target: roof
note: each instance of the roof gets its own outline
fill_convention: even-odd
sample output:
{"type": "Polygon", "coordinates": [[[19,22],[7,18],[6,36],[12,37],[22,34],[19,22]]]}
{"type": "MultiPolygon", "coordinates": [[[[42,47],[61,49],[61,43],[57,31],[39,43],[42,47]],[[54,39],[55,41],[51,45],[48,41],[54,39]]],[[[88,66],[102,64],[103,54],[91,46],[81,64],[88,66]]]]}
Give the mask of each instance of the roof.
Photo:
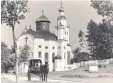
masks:
{"type": "Polygon", "coordinates": [[[59,16],[57,20],[64,19],[66,19],[66,17],[62,15],[60,16],[59,16]]]}
{"type": "Polygon", "coordinates": [[[44,15],[40,16],[36,21],[37,22],[49,22],[50,23],[49,19],[44,15]]]}
{"type": "Polygon", "coordinates": [[[57,36],[54,34],[48,31],[41,30],[33,31],[31,28],[27,31],[25,31],[27,32],[22,35],[27,34],[29,34],[35,37],[35,38],[39,38],[47,40],[55,40],[56,41],[57,40],[57,36]]]}
{"type": "Polygon", "coordinates": [[[71,47],[71,44],[70,43],[66,43],[68,44],[66,45],[71,47]]]}

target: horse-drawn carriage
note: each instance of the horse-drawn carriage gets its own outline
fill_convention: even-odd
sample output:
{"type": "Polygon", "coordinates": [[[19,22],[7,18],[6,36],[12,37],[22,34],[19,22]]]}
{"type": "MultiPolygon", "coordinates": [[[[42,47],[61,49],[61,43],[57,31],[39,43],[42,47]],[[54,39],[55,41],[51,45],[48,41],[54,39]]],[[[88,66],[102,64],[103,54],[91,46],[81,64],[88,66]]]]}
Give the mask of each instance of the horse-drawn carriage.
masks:
{"type": "Polygon", "coordinates": [[[28,74],[28,79],[30,82],[31,78],[31,73],[33,77],[34,74],[39,76],[42,81],[47,81],[47,75],[49,70],[48,63],[49,62],[45,62],[44,66],[43,64],[42,66],[42,61],[39,59],[32,59],[29,61],[28,74]]]}

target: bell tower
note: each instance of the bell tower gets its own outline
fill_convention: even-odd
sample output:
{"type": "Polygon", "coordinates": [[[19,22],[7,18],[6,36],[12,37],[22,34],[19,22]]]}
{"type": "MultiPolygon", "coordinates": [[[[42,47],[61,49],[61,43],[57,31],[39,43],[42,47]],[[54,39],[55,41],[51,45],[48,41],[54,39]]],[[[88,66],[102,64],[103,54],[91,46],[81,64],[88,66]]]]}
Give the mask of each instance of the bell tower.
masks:
{"type": "Polygon", "coordinates": [[[67,20],[64,13],[65,11],[62,5],[62,1],[61,3],[61,7],[59,9],[59,15],[57,19],[57,35],[58,39],[64,40],[68,42],[69,42],[69,29],[67,25],[67,20]]]}

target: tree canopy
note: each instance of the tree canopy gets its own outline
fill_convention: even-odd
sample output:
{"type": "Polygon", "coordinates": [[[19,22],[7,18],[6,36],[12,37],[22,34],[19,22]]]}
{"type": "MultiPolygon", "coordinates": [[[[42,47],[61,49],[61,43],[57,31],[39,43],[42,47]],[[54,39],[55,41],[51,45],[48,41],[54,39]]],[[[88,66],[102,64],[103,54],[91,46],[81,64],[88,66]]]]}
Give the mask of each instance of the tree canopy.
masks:
{"type": "Polygon", "coordinates": [[[22,63],[27,61],[30,56],[30,47],[27,45],[20,47],[19,62],[20,63],[22,63]]]}
{"type": "Polygon", "coordinates": [[[4,72],[8,72],[9,68],[13,68],[15,64],[15,57],[14,59],[15,55],[11,54],[11,51],[4,42],[1,42],[1,68],[4,72]]]}
{"type": "Polygon", "coordinates": [[[93,53],[93,56],[94,54],[96,58],[104,59],[109,58],[113,58],[113,23],[112,25],[113,19],[113,4],[112,0],[101,0],[103,1],[97,0],[91,0],[91,7],[92,7],[97,10],[97,13],[103,17],[102,23],[98,24],[96,24],[93,20],[93,24],[91,21],[88,23],[88,29],[87,27],[89,34],[89,36],[87,36],[89,43],[90,41],[89,45],[91,46],[88,46],[92,49],[93,53]]]}
{"type": "Polygon", "coordinates": [[[3,0],[1,3],[1,21],[2,23],[6,23],[7,25],[11,27],[15,27],[15,24],[18,23],[19,25],[20,21],[20,20],[25,19],[25,13],[28,12],[27,4],[27,0],[23,0],[11,1],[7,1],[3,0]]]}
{"type": "Polygon", "coordinates": [[[91,0],[91,4],[92,2],[91,6],[96,9],[98,14],[102,16],[104,20],[106,20],[107,23],[110,27],[111,25],[111,24],[113,21],[113,1],[111,0],[91,0]]]}
{"type": "Polygon", "coordinates": [[[29,1],[25,0],[2,0],[1,3],[1,23],[3,23],[12,28],[12,35],[13,33],[12,37],[13,36],[14,50],[15,57],[16,61],[16,83],[20,82],[19,81],[18,76],[18,63],[17,50],[17,46],[15,34],[15,26],[16,24],[20,24],[20,20],[26,19],[25,18],[25,13],[29,11],[28,7],[27,6],[27,2],[29,1]]]}

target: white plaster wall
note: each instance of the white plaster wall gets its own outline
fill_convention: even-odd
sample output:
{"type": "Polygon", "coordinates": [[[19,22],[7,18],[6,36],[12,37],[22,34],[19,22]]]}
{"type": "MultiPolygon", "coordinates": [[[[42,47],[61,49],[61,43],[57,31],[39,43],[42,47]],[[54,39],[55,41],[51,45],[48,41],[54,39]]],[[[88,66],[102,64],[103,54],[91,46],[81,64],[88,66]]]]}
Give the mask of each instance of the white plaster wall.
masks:
{"type": "Polygon", "coordinates": [[[69,28],[65,27],[67,28],[65,28],[66,34],[65,33],[66,39],[68,42],[69,44],[69,36],[70,32],[69,34],[69,28]]]}
{"type": "Polygon", "coordinates": [[[66,43],[67,42],[63,41],[61,43],[61,53],[62,61],[61,62],[62,66],[62,70],[64,70],[65,64],[64,52],[65,54],[66,52],[66,43]]]}
{"type": "Polygon", "coordinates": [[[64,29],[58,29],[58,39],[63,39],[64,37],[64,29]]]}
{"type": "Polygon", "coordinates": [[[56,56],[61,56],[61,41],[57,41],[57,52],[56,56]]]}
{"type": "Polygon", "coordinates": [[[45,49],[44,43],[44,39],[42,39],[36,38],[34,41],[34,57],[32,58],[38,59],[42,59],[40,60],[44,61],[44,55],[43,57],[44,53],[44,49],[45,49]],[[41,58],[38,57],[38,53],[41,52],[41,58]],[[40,46],[42,47],[39,47],[40,46]]]}
{"type": "Polygon", "coordinates": [[[55,61],[56,65],[55,66],[55,71],[63,71],[62,64],[61,65],[62,61],[63,60],[58,59],[56,60],[55,61]]]}
{"type": "Polygon", "coordinates": [[[53,69],[53,68],[52,55],[54,52],[56,57],[57,53],[57,42],[55,41],[50,41],[50,49],[49,50],[50,54],[49,63],[50,67],[49,65],[50,69],[51,72],[53,69]],[[54,46],[54,50],[53,48],[54,46]]]}
{"type": "Polygon", "coordinates": [[[64,70],[66,70],[67,62],[67,53],[68,49],[67,45],[67,41],[63,41],[64,47],[65,47],[64,52],[65,53],[64,60],[64,70]]]}
{"type": "Polygon", "coordinates": [[[45,40],[44,45],[45,46],[44,49],[44,61],[43,61],[45,64],[45,53],[48,53],[48,59],[49,67],[49,71],[51,71],[51,41],[45,40]],[[47,49],[45,48],[47,45],[48,48],[47,49]]]}
{"type": "Polygon", "coordinates": [[[47,51],[48,55],[49,69],[51,72],[53,69],[52,56],[52,55],[54,52],[56,56],[57,54],[57,42],[55,41],[50,40],[38,39],[39,38],[35,39],[34,44],[34,58],[39,59],[43,60],[42,61],[42,64],[46,63],[45,62],[45,54],[47,51]],[[38,53],[41,52],[41,58],[38,57],[38,53]],[[39,48],[39,44],[41,47],[42,48],[39,48]],[[47,49],[44,47],[49,47],[47,49]],[[54,46],[54,50],[53,48],[54,46]]]}

